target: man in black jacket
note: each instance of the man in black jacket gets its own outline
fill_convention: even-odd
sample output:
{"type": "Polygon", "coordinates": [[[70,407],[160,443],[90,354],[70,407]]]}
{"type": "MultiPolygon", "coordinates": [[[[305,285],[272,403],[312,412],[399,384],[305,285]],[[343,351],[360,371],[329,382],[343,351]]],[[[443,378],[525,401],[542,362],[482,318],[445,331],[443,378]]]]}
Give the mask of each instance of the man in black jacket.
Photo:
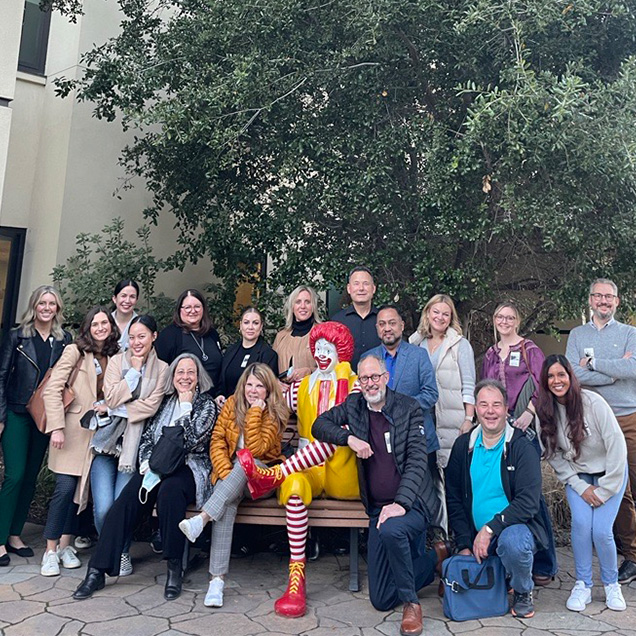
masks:
{"type": "MultiPolygon", "coordinates": [[[[312,433],[316,439],[341,446],[349,446],[357,455],[361,498],[370,518],[368,548],[368,572],[370,600],[376,609],[388,610],[404,602],[401,634],[420,634],[422,630],[422,614],[416,590],[432,582],[438,557],[436,550],[426,551],[425,546],[427,524],[437,511],[438,499],[428,470],[426,441],[422,408],[414,399],[387,389],[388,375],[383,359],[370,354],[359,362],[358,371],[362,393],[351,393],[344,402],[318,417],[313,425],[312,433]]],[[[439,547],[439,558],[445,557],[444,549],[439,547]]]]}
{"type": "Polygon", "coordinates": [[[496,380],[484,380],[478,384],[475,390],[478,426],[457,439],[452,449],[446,472],[446,494],[450,529],[454,534],[459,554],[473,554],[479,562],[490,554],[497,553],[511,579],[510,583],[514,591],[512,614],[523,619],[534,615],[532,570],[534,554],[548,545],[548,535],[540,513],[541,489],[540,458],[527,434],[507,423],[507,390],[496,380]]]}

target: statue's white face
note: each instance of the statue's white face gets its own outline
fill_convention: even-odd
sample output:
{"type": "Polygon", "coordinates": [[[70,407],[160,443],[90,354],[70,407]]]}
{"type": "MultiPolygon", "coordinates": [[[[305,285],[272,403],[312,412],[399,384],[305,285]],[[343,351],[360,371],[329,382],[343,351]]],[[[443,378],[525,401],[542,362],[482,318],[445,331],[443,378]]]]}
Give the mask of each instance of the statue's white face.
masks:
{"type": "Polygon", "coordinates": [[[321,337],[316,343],[314,357],[321,373],[327,373],[331,372],[339,362],[336,346],[332,343],[321,337]]]}

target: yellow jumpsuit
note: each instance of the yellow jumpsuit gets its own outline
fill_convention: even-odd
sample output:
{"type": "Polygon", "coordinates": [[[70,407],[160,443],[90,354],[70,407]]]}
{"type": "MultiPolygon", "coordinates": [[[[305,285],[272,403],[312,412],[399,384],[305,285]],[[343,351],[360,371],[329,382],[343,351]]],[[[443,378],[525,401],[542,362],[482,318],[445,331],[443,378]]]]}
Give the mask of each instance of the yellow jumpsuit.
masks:
{"type": "MultiPolygon", "coordinates": [[[[356,457],[350,447],[338,447],[333,455],[324,463],[306,470],[289,475],[280,487],[278,493],[278,500],[281,505],[285,505],[292,495],[297,495],[307,507],[314,498],[324,493],[329,497],[348,500],[359,499],[359,490],[356,457]]],[[[309,391],[310,376],[306,376],[300,383],[298,390],[297,405],[298,430],[301,442],[308,443],[315,441],[311,431],[314,420],[323,412],[334,406],[336,397],[336,387],[332,381],[322,380],[315,382],[313,390],[309,391]],[[319,403],[320,385],[326,382],[330,383],[329,402],[328,407],[319,412],[319,403]]],[[[348,362],[340,362],[334,368],[337,380],[348,379],[349,394],[357,378],[348,362]]]]}

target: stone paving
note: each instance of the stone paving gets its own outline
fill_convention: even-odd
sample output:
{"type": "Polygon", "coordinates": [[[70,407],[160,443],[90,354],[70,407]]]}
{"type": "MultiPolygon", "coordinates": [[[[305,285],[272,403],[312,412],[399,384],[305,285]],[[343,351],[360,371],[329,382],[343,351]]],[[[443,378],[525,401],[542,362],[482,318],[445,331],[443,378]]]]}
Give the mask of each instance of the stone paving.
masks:
{"type": "MultiPolygon", "coordinates": [[[[361,574],[362,590],[357,593],[348,592],[348,561],[347,557],[323,556],[308,567],[308,588],[309,608],[306,616],[300,619],[282,619],[273,613],[273,601],[284,591],[286,560],[281,556],[264,553],[241,559],[233,559],[226,587],[224,608],[211,610],[202,604],[208,584],[206,562],[187,574],[182,596],[177,601],[167,602],[162,598],[166,567],[145,543],[135,543],[132,550],[134,575],[121,579],[108,579],[106,588],[87,601],[74,601],[70,596],[84,575],[85,567],[75,570],[62,570],[61,576],[44,578],[39,573],[39,559],[42,553],[41,527],[28,525],[23,536],[36,550],[36,557],[26,560],[11,554],[11,566],[0,569],[0,633],[7,636],[71,636],[77,634],[93,636],[180,636],[185,634],[204,636],[397,636],[402,612],[377,612],[368,601],[363,561],[361,574]]],[[[565,603],[573,581],[572,555],[568,549],[559,549],[561,573],[551,585],[537,592],[535,617],[526,621],[507,616],[461,623],[450,622],[443,615],[436,583],[420,592],[425,618],[425,634],[431,636],[468,633],[492,636],[598,636],[603,635],[636,636],[636,582],[623,589],[628,605],[626,612],[613,612],[605,608],[602,587],[594,587],[592,604],[581,614],[566,611],[565,603]]],[[[87,563],[89,550],[79,554],[87,563]]]]}

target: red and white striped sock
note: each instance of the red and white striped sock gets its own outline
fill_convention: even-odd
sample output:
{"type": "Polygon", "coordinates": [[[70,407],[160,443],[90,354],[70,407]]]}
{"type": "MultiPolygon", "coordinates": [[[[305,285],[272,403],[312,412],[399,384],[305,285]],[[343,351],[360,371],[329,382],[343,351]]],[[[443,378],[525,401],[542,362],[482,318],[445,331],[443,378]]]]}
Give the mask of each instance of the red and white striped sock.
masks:
{"type": "Polygon", "coordinates": [[[314,441],[295,453],[292,457],[288,459],[280,465],[283,475],[286,477],[293,473],[295,473],[323,463],[332,456],[336,449],[336,445],[318,441],[314,441]]]}
{"type": "Polygon", "coordinates": [[[308,532],[308,514],[306,506],[297,495],[292,495],[286,505],[286,520],[288,537],[290,549],[290,559],[293,561],[305,560],[305,551],[308,532]]]}

